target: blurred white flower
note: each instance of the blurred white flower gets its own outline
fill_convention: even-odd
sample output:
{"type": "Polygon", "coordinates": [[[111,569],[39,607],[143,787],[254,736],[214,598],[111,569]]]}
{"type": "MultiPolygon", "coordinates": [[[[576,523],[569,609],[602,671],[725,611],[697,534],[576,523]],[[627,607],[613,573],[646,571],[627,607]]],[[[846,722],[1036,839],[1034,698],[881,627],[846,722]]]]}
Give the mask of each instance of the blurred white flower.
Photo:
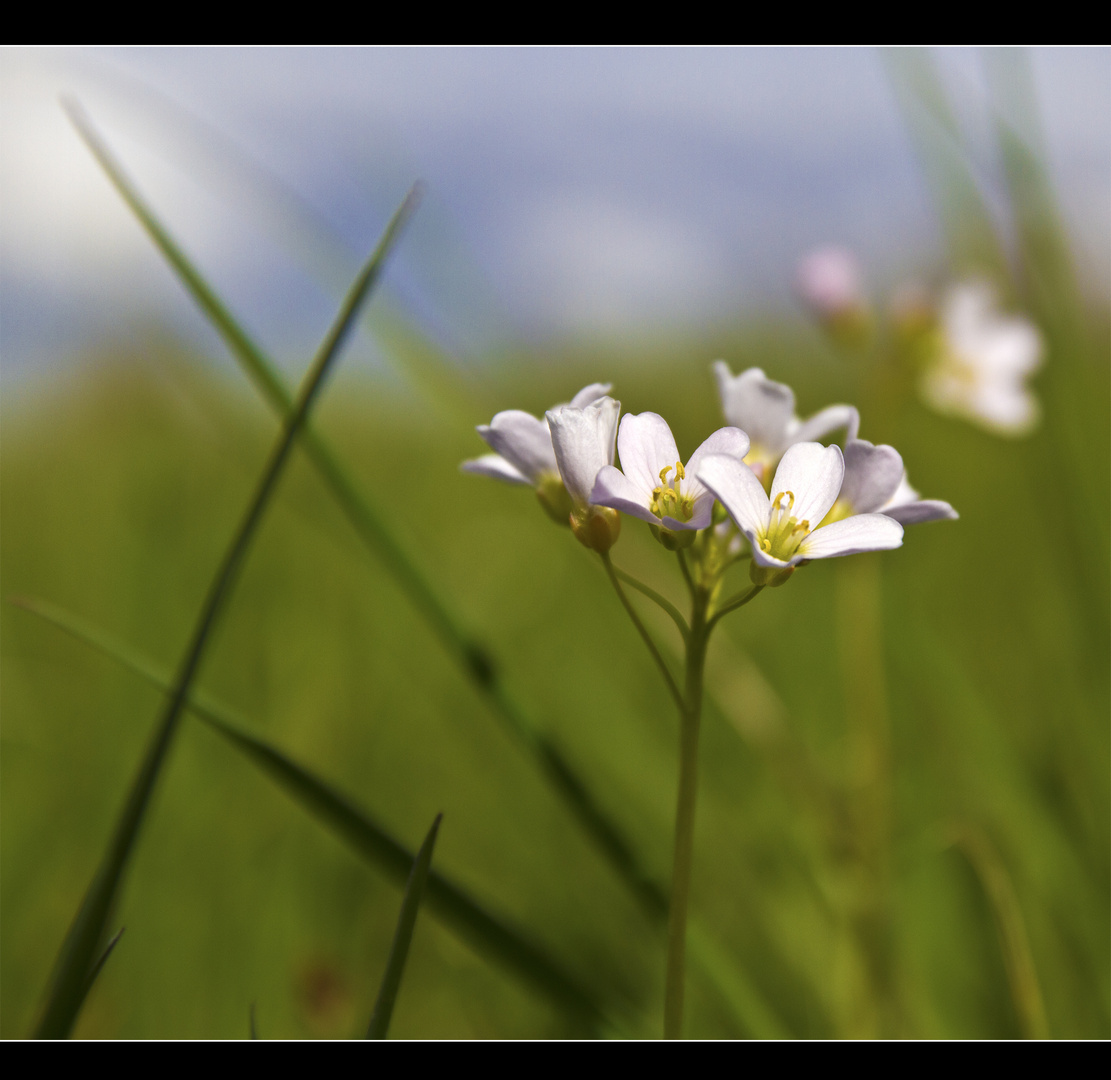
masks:
{"type": "Polygon", "coordinates": [[[842,453],[837,446],[825,447],[815,442],[796,443],[785,452],[774,476],[771,499],[752,471],[734,458],[709,454],[702,463],[697,476],[715,494],[749,541],[753,556],[751,576],[756,585],[778,585],[785,581],[796,566],[805,561],[894,548],[902,545],[903,527],[891,517],[877,513],[857,514],[818,528],[811,524],[822,522],[838,497],[845,471],[842,453]]]}
{"type": "Polygon", "coordinates": [[[863,311],[866,305],[858,261],[846,247],[828,246],[815,249],[806,255],[799,263],[796,274],[796,286],[799,296],[819,318],[830,319],[863,311]]]}
{"type": "MultiPolygon", "coordinates": [[[[519,410],[508,410],[496,414],[489,425],[479,425],[476,430],[495,453],[464,461],[460,467],[465,472],[492,477],[509,483],[532,486],[536,490],[542,504],[555,520],[566,525],[573,505],[561,478],[548,421],[519,410]]],[[[570,407],[583,408],[608,394],[612,385],[595,383],[580,390],[571,401],[570,407]]]]}
{"type": "Polygon", "coordinates": [[[549,410],[546,415],[555,457],[563,483],[572,500],[571,527],[578,539],[589,548],[604,553],[616,542],[620,529],[620,518],[615,509],[591,505],[591,497],[597,476],[602,468],[613,465],[620,403],[609,397],[602,397],[583,408],[573,404],[549,410]]]}
{"type": "Polygon", "coordinates": [[[694,539],[694,532],[710,525],[715,496],[696,477],[703,456],[710,453],[730,455],[741,461],[749,450],[749,438],[742,430],[730,427],[715,432],[694,452],[684,468],[675,441],[667,422],[658,414],[647,412],[638,415],[627,414],[622,418],[617,442],[622,470],[608,464],[597,475],[591,496],[593,504],[607,506],[639,518],[665,532],[657,533],[666,546],[681,545],[694,539]],[[690,533],[683,540],[666,534],[676,532],[690,533]]]}
{"type": "Polygon", "coordinates": [[[940,411],[969,419],[999,434],[1020,435],[1030,431],[1038,422],[1040,412],[1037,400],[1025,386],[1026,378],[1040,366],[1045,348],[1039,330],[1025,317],[1000,314],[993,288],[985,282],[969,282],[951,288],[941,306],[942,343],[935,358],[922,377],[921,389],[925,399],[940,411]]]}
{"type": "Polygon", "coordinates": [[[880,513],[894,519],[904,526],[935,520],[956,519],[958,515],[951,505],[941,500],[922,500],[908,483],[902,458],[894,448],[850,437],[844,452],[844,475],[839,495],[822,524],[826,524],[859,514],[880,513]]]}
{"type": "Polygon", "coordinates": [[[749,435],[750,448],[745,460],[765,488],[770,484],[773,471],[786,450],[793,444],[818,439],[839,428],[850,429],[854,434],[859,422],[859,413],[850,405],[829,406],[803,422],[795,415],[795,396],[790,387],[769,380],[760,368],[751,368],[734,377],[725,361],[718,361],[713,365],[726,422],[749,435]]]}

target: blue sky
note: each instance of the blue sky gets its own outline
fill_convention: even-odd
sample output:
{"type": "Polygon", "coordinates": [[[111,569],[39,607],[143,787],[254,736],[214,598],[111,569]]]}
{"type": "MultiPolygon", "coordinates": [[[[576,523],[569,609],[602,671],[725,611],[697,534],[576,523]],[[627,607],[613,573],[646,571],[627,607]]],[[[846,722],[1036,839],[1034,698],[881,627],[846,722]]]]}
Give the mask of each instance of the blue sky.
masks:
{"type": "MultiPolygon", "coordinates": [[[[157,322],[216,347],[154,252],[92,164],[57,105],[59,93],[76,94],[175,231],[270,347],[294,363],[328,321],[337,290],[412,179],[424,180],[428,197],[393,272],[394,293],[442,338],[463,352],[518,339],[647,333],[790,308],[793,267],[808,247],[833,241],[853,246],[877,290],[940,263],[937,224],[878,52],[870,49],[340,49],[4,50],[0,84],[0,344],[7,373],[34,370],[81,346],[157,322]]],[[[1033,65],[1051,163],[1084,273],[1098,290],[1111,281],[1111,50],[1038,50],[1033,65]]],[[[990,193],[996,172],[980,53],[943,49],[937,57],[990,193]]]]}

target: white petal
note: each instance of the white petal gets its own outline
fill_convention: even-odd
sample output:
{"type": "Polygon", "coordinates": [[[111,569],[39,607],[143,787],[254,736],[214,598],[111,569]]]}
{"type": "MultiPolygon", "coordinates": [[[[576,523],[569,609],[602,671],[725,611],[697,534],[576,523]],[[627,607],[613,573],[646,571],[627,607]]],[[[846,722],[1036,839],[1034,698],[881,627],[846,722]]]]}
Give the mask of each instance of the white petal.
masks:
{"type": "Polygon", "coordinates": [[[737,376],[733,376],[724,361],[717,361],[713,366],[725,417],[730,425],[739,428],[748,434],[752,442],[776,452],[780,449],[789,425],[794,418],[795,404],[794,394],[788,386],[770,381],[760,368],[751,368],[737,376]]]}
{"type": "Polygon", "coordinates": [[[748,540],[753,560],[757,565],[765,567],[775,567],[784,568],[795,565],[803,560],[803,555],[797,554],[788,561],[781,560],[767,553],[761,548],[757,538],[746,531],[745,535],[748,540]]]}
{"type": "Polygon", "coordinates": [[[968,402],[968,407],[975,417],[1000,433],[1017,435],[1025,433],[1035,427],[1040,417],[1040,410],[1037,400],[1022,386],[1016,382],[994,380],[978,386],[968,402]]]}
{"type": "Polygon", "coordinates": [[[794,428],[790,434],[793,442],[818,441],[831,432],[845,428],[850,439],[855,438],[859,428],[859,412],[851,405],[834,405],[823,409],[794,428]]]}
{"type": "Polygon", "coordinates": [[[558,471],[548,424],[521,410],[507,410],[495,415],[489,426],[481,426],[477,428],[479,434],[493,450],[508,461],[535,484],[543,474],[558,471]]]}
{"type": "Polygon", "coordinates": [[[820,522],[835,502],[840,491],[844,473],[844,463],[840,448],[835,445],[826,447],[814,442],[796,443],[788,448],[778,466],[771,488],[771,495],[773,499],[780,493],[789,491],[795,496],[790,515],[801,521],[820,522]]]}
{"type": "Polygon", "coordinates": [[[566,488],[579,505],[587,505],[598,473],[604,466],[613,464],[615,442],[620,404],[612,398],[604,397],[582,409],[567,406],[546,413],[556,460],[566,488]]]}
{"type": "Polygon", "coordinates": [[[571,407],[582,408],[609,394],[612,384],[593,383],[583,388],[575,395],[570,403],[571,407]]]}
{"type": "Polygon", "coordinates": [[[891,501],[905,475],[902,458],[894,448],[887,445],[875,446],[866,440],[850,440],[846,445],[844,453],[844,475],[839,498],[850,505],[854,514],[869,513],[879,510],[891,501]]]}
{"type": "Polygon", "coordinates": [[[460,469],[465,472],[489,477],[515,484],[532,485],[531,480],[498,454],[488,454],[475,459],[471,459],[461,463],[460,469]]]}
{"type": "Polygon", "coordinates": [[[959,516],[949,503],[939,500],[918,500],[884,507],[878,512],[892,518],[904,526],[938,520],[956,520],[959,516]]]}
{"type": "Polygon", "coordinates": [[[727,427],[714,431],[694,452],[686,465],[686,471],[690,480],[683,485],[683,492],[696,497],[696,507],[703,496],[703,489],[701,483],[697,478],[697,473],[703,459],[709,454],[722,454],[742,460],[749,451],[750,443],[748,435],[737,427],[727,427]]]}
{"type": "Polygon", "coordinates": [[[631,483],[644,491],[650,496],[653,490],[661,484],[660,471],[665,468],[673,469],[680,459],[674,438],[665,420],[656,413],[646,412],[637,415],[626,414],[621,421],[617,444],[622,470],[631,483]]]}
{"type": "Polygon", "coordinates": [[[591,504],[611,507],[624,513],[640,518],[653,524],[658,524],[659,520],[650,510],[650,493],[635,485],[620,471],[612,465],[607,465],[598,472],[589,500],[591,504]]]}
{"type": "Polygon", "coordinates": [[[1017,378],[1030,373],[1038,368],[1042,359],[1043,345],[1041,336],[1036,328],[1023,318],[999,318],[990,328],[985,330],[978,348],[976,360],[985,372],[1000,376],[1017,378]]]}
{"type": "Polygon", "coordinates": [[[700,463],[697,478],[719,499],[734,521],[750,538],[767,528],[770,514],[770,502],[762,485],[748,466],[731,456],[719,455],[706,455],[700,463]]]}
{"type": "Polygon", "coordinates": [[[815,530],[800,545],[798,554],[801,558],[814,559],[842,556],[869,551],[893,549],[901,546],[903,538],[902,524],[883,514],[864,514],[850,517],[815,530]]]}

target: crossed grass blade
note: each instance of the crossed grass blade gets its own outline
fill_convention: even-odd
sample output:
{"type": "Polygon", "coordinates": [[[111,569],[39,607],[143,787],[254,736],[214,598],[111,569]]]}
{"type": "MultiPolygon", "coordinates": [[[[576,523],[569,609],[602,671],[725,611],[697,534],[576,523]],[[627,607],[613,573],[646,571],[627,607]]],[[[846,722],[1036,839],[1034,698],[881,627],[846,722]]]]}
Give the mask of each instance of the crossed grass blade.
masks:
{"type": "MultiPolygon", "coordinates": [[[[305,451],[328,484],[343,511],[362,540],[378,556],[446,648],[512,732],[531,750],[552,784],[648,911],[658,917],[666,913],[666,895],[649,877],[619,829],[602,809],[561,752],[538,732],[509,695],[489,654],[465,630],[373,509],[326,443],[307,424],[300,435],[305,451]]],[[[290,414],[292,399],[275,365],[262,348],[252,340],[143,199],[77,102],[63,102],[72,122],[111,181],[242,367],[270,404],[284,418],[290,414]]]]}
{"type": "Polygon", "coordinates": [[[436,817],[418,852],[407,881],[395,932],[376,1002],[366,1035],[367,1039],[386,1039],[406,962],[420,905],[424,897],[434,847],[443,815],[439,813],[436,817]]]}
{"type": "MultiPolygon", "coordinates": [[[[194,688],[185,703],[191,712],[234,747],[344,842],[355,854],[399,885],[405,885],[416,856],[350,799],[272,745],[245,730],[247,722],[228,707],[194,688]]],[[[425,900],[431,913],[470,946],[548,1000],[586,1033],[597,1033],[604,1025],[604,1011],[598,1001],[543,951],[521,933],[477,903],[454,883],[433,869],[429,877],[425,900]]],[[[22,597],[12,599],[15,605],[40,617],[112,659],[166,693],[171,689],[171,673],[128,645],[89,622],[54,604],[34,598],[22,597]]]]}
{"type": "Polygon", "coordinates": [[[106,852],[63,943],[36,1035],[43,1038],[68,1037],[86,995],[89,973],[124,872],[180,718],[189,689],[197,674],[210,636],[220,616],[300,431],[348,334],[356,314],[377,281],[386,258],[417,203],[415,188],[397,209],[376,248],[357,277],[309,369],[293,408],[289,411],[252,500],[213,579],[155,733],[130,790],[106,852]]]}
{"type": "MultiPolygon", "coordinates": [[[[661,926],[667,922],[668,894],[644,867],[631,844],[558,747],[541,734],[509,694],[488,651],[469,634],[361,493],[355,481],[324,441],[307,423],[300,433],[302,447],[331,489],[338,505],[364,543],[377,556],[478,691],[486,698],[495,714],[531,754],[552,787],[648,915],[661,926]]],[[[280,416],[288,416],[293,400],[273,361],[242,327],[137,190],[83,110],[72,99],[62,102],[77,130],[117,190],[256,387],[280,416]]],[[[698,939],[703,948],[691,956],[736,1014],[740,1000],[733,986],[747,984],[747,979],[713,943],[713,937],[703,927],[698,939]]],[[[775,1037],[780,1028],[760,1022],[766,1011],[761,1009],[755,1022],[739,1013],[744,1026],[760,1037],[775,1037]]]]}

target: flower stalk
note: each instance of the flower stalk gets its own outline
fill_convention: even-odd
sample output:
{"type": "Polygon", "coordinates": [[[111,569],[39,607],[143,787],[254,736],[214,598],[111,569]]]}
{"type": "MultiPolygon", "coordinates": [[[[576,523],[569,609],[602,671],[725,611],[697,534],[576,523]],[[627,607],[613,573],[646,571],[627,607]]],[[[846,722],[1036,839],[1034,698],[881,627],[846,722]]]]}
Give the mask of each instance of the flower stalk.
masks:
{"type": "Polygon", "coordinates": [[[709,618],[710,592],[703,586],[692,586],[692,610],[686,652],[686,662],[680,732],[680,760],[671,893],[669,913],[664,1022],[664,1036],[668,1039],[681,1039],[684,1002],[686,935],[694,841],[694,826],[697,792],[698,754],[705,660],[711,625],[709,618]]]}

